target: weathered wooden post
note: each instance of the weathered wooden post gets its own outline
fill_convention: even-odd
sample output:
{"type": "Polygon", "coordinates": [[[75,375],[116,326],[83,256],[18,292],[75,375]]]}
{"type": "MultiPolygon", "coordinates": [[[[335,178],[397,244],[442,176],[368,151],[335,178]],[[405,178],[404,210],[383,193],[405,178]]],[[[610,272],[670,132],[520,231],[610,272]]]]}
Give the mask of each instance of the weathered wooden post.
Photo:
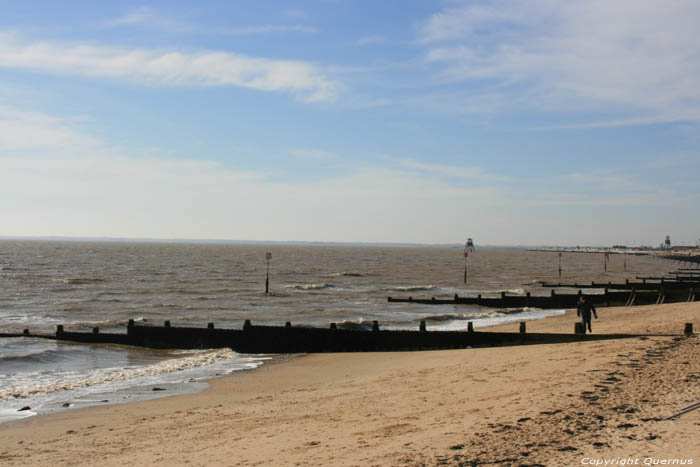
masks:
{"type": "Polygon", "coordinates": [[[285,327],[290,328],[292,327],[292,323],[289,321],[288,320],[285,324],[285,327]]]}
{"type": "Polygon", "coordinates": [[[379,325],[377,320],[374,320],[373,322],[372,331],[376,332],[379,331],[379,325]]]}
{"type": "Polygon", "coordinates": [[[420,322],[419,331],[424,332],[426,332],[427,331],[426,322],[425,320],[421,320],[420,322]]]}
{"type": "Polygon", "coordinates": [[[127,327],[132,327],[136,324],[135,323],[134,319],[129,319],[127,325],[127,327]]]}
{"type": "Polygon", "coordinates": [[[575,324],[575,328],[574,330],[575,334],[579,334],[583,335],[584,333],[583,323],[581,322],[576,322],[575,324]]]}
{"type": "Polygon", "coordinates": [[[501,307],[504,308],[505,308],[505,300],[506,292],[502,291],[501,294],[501,307]]]}
{"type": "Polygon", "coordinates": [[[92,332],[94,334],[98,334],[99,332],[99,327],[93,327],[92,332]]]}
{"type": "Polygon", "coordinates": [[[684,332],[685,335],[692,335],[693,333],[693,323],[685,323],[685,327],[684,332]]]}
{"type": "Polygon", "coordinates": [[[266,252],[265,257],[265,258],[267,262],[266,279],[265,286],[265,293],[268,294],[269,292],[269,267],[270,261],[272,257],[271,252],[266,252]]]}
{"type": "Polygon", "coordinates": [[[251,321],[248,319],[247,319],[244,321],[243,330],[249,330],[252,326],[251,321]]]}
{"type": "Polygon", "coordinates": [[[332,330],[336,330],[337,328],[336,324],[335,322],[331,322],[330,325],[330,329],[332,330]]]}
{"type": "Polygon", "coordinates": [[[519,331],[521,334],[525,334],[526,332],[526,323],[524,322],[520,322],[519,331]]]}
{"type": "Polygon", "coordinates": [[[604,271],[607,272],[608,257],[608,253],[606,250],[604,253],[604,271]]]}
{"type": "Polygon", "coordinates": [[[208,325],[208,329],[214,329],[214,324],[213,322],[209,322],[208,325]]]}
{"type": "Polygon", "coordinates": [[[528,307],[530,306],[530,300],[531,294],[528,290],[528,292],[526,292],[526,301],[525,306],[528,307]]]}
{"type": "Polygon", "coordinates": [[[562,253],[560,252],[558,253],[559,263],[559,268],[558,270],[559,274],[560,279],[562,275],[562,253]]]}
{"type": "Polygon", "coordinates": [[[23,331],[23,335],[29,335],[29,329],[24,329],[23,331]]]}
{"type": "Polygon", "coordinates": [[[64,332],[64,326],[62,325],[57,325],[56,334],[60,334],[64,332]]]}
{"type": "Polygon", "coordinates": [[[169,320],[166,320],[164,323],[164,327],[169,328],[170,328],[171,324],[169,320]]]}
{"type": "Polygon", "coordinates": [[[464,282],[466,285],[467,281],[467,275],[468,261],[468,257],[467,244],[465,244],[464,258],[465,262],[464,277],[464,282]]]}
{"type": "Polygon", "coordinates": [[[475,332],[474,331],[473,324],[473,322],[469,321],[468,323],[468,327],[467,331],[471,333],[475,332]]]}

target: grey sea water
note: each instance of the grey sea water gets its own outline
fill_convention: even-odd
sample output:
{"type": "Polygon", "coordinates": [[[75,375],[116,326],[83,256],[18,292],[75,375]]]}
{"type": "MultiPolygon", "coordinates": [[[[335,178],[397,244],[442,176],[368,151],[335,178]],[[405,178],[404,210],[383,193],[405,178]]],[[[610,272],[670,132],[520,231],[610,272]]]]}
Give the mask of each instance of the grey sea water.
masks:
{"type": "MultiPolygon", "coordinates": [[[[383,328],[416,329],[423,318],[431,329],[466,329],[469,320],[477,327],[547,317],[564,311],[528,309],[500,310],[466,306],[387,303],[387,296],[441,297],[499,292],[549,294],[536,283],[541,280],[558,280],[558,254],[516,248],[480,248],[468,257],[468,279],[465,285],[463,247],[292,245],[265,245],[202,243],[45,241],[0,241],[0,332],[53,332],[58,323],[70,330],[88,330],[97,325],[103,331],[124,332],[128,319],[157,325],[168,319],[175,326],[204,326],[213,321],[217,327],[240,328],[246,318],[257,324],[280,325],[286,323],[326,326],[331,322],[362,328],[377,319],[383,328]],[[265,294],[266,252],[272,253],[270,264],[270,294],[265,294]]],[[[0,338],[0,422],[65,406],[120,401],[139,396],[138,387],[150,391],[155,384],[169,384],[172,391],[201,389],[200,379],[259,366],[266,357],[238,355],[230,351],[161,351],[113,346],[79,345],[24,338],[0,338]],[[17,411],[27,405],[32,410],[17,411]]],[[[651,257],[612,255],[605,271],[603,254],[563,254],[561,281],[615,281],[642,275],[658,275],[672,269],[672,263],[651,257]]]]}

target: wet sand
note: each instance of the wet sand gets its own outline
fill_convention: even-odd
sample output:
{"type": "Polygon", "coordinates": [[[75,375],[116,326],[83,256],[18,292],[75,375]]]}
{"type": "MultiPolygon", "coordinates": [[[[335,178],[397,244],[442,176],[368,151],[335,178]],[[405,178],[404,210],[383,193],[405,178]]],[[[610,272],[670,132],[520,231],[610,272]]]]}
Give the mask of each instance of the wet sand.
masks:
{"type": "MultiPolygon", "coordinates": [[[[27,419],[0,426],[0,465],[7,465],[419,465],[481,465],[498,462],[502,465],[580,465],[584,462],[631,457],[643,466],[647,459],[700,462],[700,444],[696,441],[700,425],[700,409],[673,420],[661,420],[700,400],[700,339],[680,337],[685,322],[700,330],[700,303],[599,309],[600,319],[593,322],[593,333],[629,332],[676,335],[565,344],[420,352],[307,355],[285,363],[267,364],[257,370],[212,381],[212,388],[203,392],[136,403],[83,409],[27,419]]],[[[528,332],[573,332],[575,311],[565,315],[527,323],[528,332]]],[[[517,332],[517,323],[498,328],[517,332]]]]}

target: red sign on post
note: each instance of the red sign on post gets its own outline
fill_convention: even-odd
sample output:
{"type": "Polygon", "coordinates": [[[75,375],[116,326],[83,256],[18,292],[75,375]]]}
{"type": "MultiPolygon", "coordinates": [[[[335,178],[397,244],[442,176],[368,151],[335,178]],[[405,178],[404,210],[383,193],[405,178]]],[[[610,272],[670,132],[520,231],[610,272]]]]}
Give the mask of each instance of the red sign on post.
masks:
{"type": "Polygon", "coordinates": [[[270,260],[272,257],[272,256],[271,252],[266,252],[265,257],[266,260],[270,260]]]}

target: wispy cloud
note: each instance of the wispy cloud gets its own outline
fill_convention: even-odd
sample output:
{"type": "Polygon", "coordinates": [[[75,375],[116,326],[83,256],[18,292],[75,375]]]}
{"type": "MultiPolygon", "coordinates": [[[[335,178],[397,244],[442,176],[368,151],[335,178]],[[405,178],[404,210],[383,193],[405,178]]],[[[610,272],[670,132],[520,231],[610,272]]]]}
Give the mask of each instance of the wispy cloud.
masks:
{"type": "MultiPolygon", "coordinates": [[[[293,240],[443,242],[461,241],[465,233],[497,243],[513,243],[515,228],[522,243],[539,243],[562,238],[589,242],[601,238],[633,238],[638,232],[638,209],[651,206],[686,210],[700,200],[697,191],[681,192],[672,185],[641,181],[634,175],[620,169],[565,173],[545,179],[525,180],[503,176],[478,166],[445,165],[385,157],[391,164],[351,166],[337,175],[309,180],[285,181],[268,173],[238,170],[214,160],[168,159],[129,149],[129,155],[80,130],[81,119],[55,117],[37,112],[0,107],[0,200],[0,210],[5,235],[62,235],[293,240]],[[614,235],[597,230],[597,224],[572,222],[581,208],[604,213],[617,225],[614,235]]],[[[307,148],[290,151],[296,157],[335,158],[331,151],[307,148]]]]}
{"type": "Polygon", "coordinates": [[[99,140],[76,130],[68,119],[52,117],[39,112],[23,111],[0,105],[0,154],[18,154],[54,153],[58,151],[79,148],[90,150],[100,146],[99,140]]]}
{"type": "Polygon", "coordinates": [[[275,33],[316,33],[317,29],[312,26],[300,24],[278,24],[220,27],[209,25],[202,25],[191,21],[172,18],[150,7],[139,7],[120,17],[106,22],[108,26],[114,27],[137,26],[174,32],[188,34],[232,36],[241,35],[257,35],[275,33]]]}
{"type": "Polygon", "coordinates": [[[301,61],[259,58],[219,51],[184,52],[173,50],[129,49],[84,43],[38,42],[27,43],[19,40],[12,34],[0,34],[0,68],[14,68],[54,74],[122,79],[154,85],[185,86],[235,86],[265,91],[288,92],[308,102],[330,101],[337,97],[339,84],[328,78],[313,64],[301,61]]]}
{"type": "Polygon", "coordinates": [[[490,173],[479,167],[464,167],[426,163],[414,160],[401,160],[401,165],[407,168],[426,172],[445,177],[488,182],[501,182],[512,181],[511,178],[490,173]]]}
{"type": "Polygon", "coordinates": [[[383,44],[390,42],[386,37],[378,35],[372,35],[370,36],[366,36],[361,38],[354,42],[354,45],[359,46],[363,46],[383,44]]]}
{"type": "Polygon", "coordinates": [[[513,108],[513,99],[525,93],[530,99],[516,102],[529,109],[600,111],[617,117],[599,120],[599,126],[632,124],[636,121],[700,121],[700,90],[693,77],[700,75],[700,42],[695,19],[700,16],[700,4],[692,0],[682,0],[662,4],[649,0],[610,2],[599,0],[580,2],[559,2],[548,0],[508,0],[498,3],[478,1],[446,9],[432,16],[420,29],[420,41],[426,49],[426,62],[440,68],[445,79],[474,84],[476,92],[497,91],[502,97],[500,109],[513,108]]]}
{"type": "Polygon", "coordinates": [[[324,150],[318,149],[305,149],[294,149],[289,152],[296,158],[319,161],[322,160],[330,160],[339,159],[340,156],[336,153],[324,150]]]}
{"type": "Polygon", "coordinates": [[[114,26],[121,25],[140,24],[150,20],[153,20],[155,16],[154,12],[151,8],[147,7],[140,7],[133,10],[127,14],[115,19],[108,22],[109,24],[114,26]]]}

